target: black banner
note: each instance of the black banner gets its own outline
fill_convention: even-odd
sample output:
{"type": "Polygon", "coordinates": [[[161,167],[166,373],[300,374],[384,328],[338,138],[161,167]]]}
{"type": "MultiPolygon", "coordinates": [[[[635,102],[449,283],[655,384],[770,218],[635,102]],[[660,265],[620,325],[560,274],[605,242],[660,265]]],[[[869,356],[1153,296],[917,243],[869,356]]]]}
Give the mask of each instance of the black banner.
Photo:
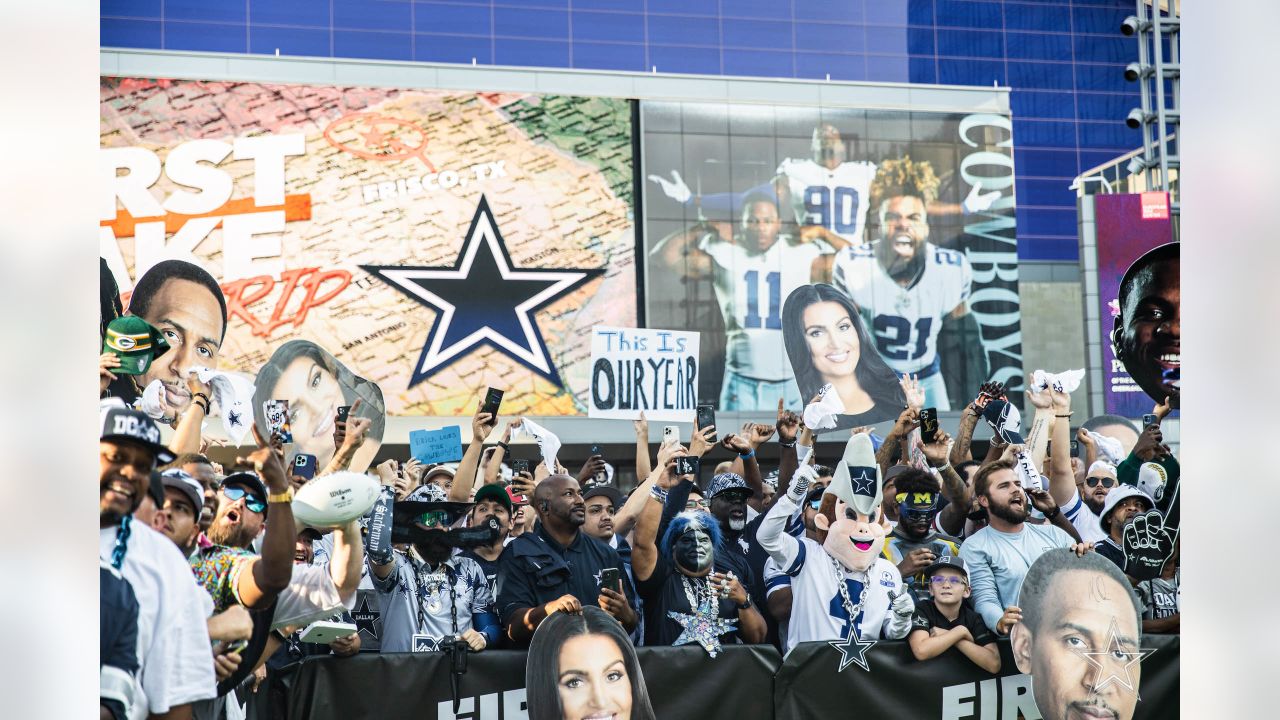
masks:
{"type": "MultiPolygon", "coordinates": [[[[698,647],[636,649],[656,716],[662,720],[767,720],[777,718],[883,717],[950,720],[1037,720],[1041,717],[1032,698],[1030,677],[1017,671],[1007,641],[1001,641],[1002,671],[994,677],[965,660],[943,657],[917,663],[904,642],[878,642],[868,653],[871,673],[854,666],[837,673],[839,653],[825,643],[805,643],[794,650],[784,663],[772,646],[729,646],[713,661],[698,647]]],[[[347,720],[372,716],[382,720],[526,720],[525,652],[498,650],[473,655],[459,685],[459,708],[454,712],[447,654],[363,654],[350,659],[312,658],[285,671],[270,695],[285,702],[268,713],[252,707],[250,717],[282,717],[294,720],[347,720]]],[[[1157,651],[1143,660],[1135,720],[1166,720],[1179,718],[1179,636],[1144,635],[1141,647],[1157,651]]],[[[264,702],[267,696],[259,692],[250,704],[264,702]]]]}

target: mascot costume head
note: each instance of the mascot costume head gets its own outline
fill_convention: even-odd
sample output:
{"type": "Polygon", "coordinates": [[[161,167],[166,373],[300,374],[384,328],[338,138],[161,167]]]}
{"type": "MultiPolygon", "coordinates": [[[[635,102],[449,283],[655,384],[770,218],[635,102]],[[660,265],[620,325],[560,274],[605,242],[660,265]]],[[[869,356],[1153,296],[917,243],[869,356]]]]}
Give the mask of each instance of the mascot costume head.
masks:
{"type": "Polygon", "coordinates": [[[875,457],[871,438],[863,432],[850,438],[832,481],[823,495],[819,513],[813,521],[822,539],[824,550],[850,571],[865,572],[881,553],[889,527],[881,508],[883,494],[881,473],[875,457]]]}

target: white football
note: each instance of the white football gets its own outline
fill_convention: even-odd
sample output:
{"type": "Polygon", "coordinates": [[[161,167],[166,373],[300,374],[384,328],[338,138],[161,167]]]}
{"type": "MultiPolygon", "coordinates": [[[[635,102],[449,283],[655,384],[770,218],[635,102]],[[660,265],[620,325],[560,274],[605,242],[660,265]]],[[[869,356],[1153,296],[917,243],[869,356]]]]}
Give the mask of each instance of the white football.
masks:
{"type": "Polygon", "coordinates": [[[316,477],[304,485],[296,492],[291,507],[296,520],[305,525],[317,528],[329,528],[343,525],[364,515],[375,504],[380,494],[380,484],[371,477],[355,472],[344,471],[316,477]]]}

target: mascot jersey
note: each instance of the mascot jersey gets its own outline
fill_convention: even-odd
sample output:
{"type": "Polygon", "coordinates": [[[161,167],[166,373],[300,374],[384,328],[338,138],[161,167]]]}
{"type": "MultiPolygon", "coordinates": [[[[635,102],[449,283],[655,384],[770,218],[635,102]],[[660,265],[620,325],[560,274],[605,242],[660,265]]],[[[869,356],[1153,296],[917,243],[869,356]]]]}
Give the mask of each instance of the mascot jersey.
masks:
{"type": "MultiPolygon", "coordinates": [[[[796,505],[786,496],[778,498],[762,523],[759,534],[773,532],[780,536],[785,551],[778,564],[791,579],[792,597],[792,611],[788,625],[787,646],[792,647],[801,642],[833,640],[845,637],[849,620],[837,582],[835,563],[820,544],[808,538],[795,538],[781,531],[796,505]]],[[[890,635],[889,592],[900,593],[904,589],[899,571],[893,563],[881,557],[870,566],[866,573],[842,571],[851,602],[856,606],[865,582],[868,592],[864,607],[855,619],[860,637],[866,639],[902,639],[890,635]]]]}

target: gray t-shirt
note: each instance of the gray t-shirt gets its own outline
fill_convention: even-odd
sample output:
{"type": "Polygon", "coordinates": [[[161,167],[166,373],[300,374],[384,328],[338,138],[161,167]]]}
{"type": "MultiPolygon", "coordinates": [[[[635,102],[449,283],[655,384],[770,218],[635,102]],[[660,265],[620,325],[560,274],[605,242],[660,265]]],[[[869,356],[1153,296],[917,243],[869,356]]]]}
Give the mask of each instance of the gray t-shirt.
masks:
{"type": "Polygon", "coordinates": [[[1143,619],[1161,619],[1180,613],[1180,600],[1179,596],[1180,574],[1180,568],[1172,579],[1157,578],[1139,583],[1136,587],[1137,592],[1143,603],[1143,619]]]}
{"type": "Polygon", "coordinates": [[[473,627],[472,614],[493,612],[494,601],[485,573],[475,561],[456,554],[439,566],[431,567],[417,555],[416,550],[405,553],[396,550],[394,571],[381,581],[370,571],[370,575],[381,606],[382,614],[381,653],[414,652],[414,635],[429,635],[428,649],[435,649],[433,644],[445,636],[458,635],[473,627]]]}

